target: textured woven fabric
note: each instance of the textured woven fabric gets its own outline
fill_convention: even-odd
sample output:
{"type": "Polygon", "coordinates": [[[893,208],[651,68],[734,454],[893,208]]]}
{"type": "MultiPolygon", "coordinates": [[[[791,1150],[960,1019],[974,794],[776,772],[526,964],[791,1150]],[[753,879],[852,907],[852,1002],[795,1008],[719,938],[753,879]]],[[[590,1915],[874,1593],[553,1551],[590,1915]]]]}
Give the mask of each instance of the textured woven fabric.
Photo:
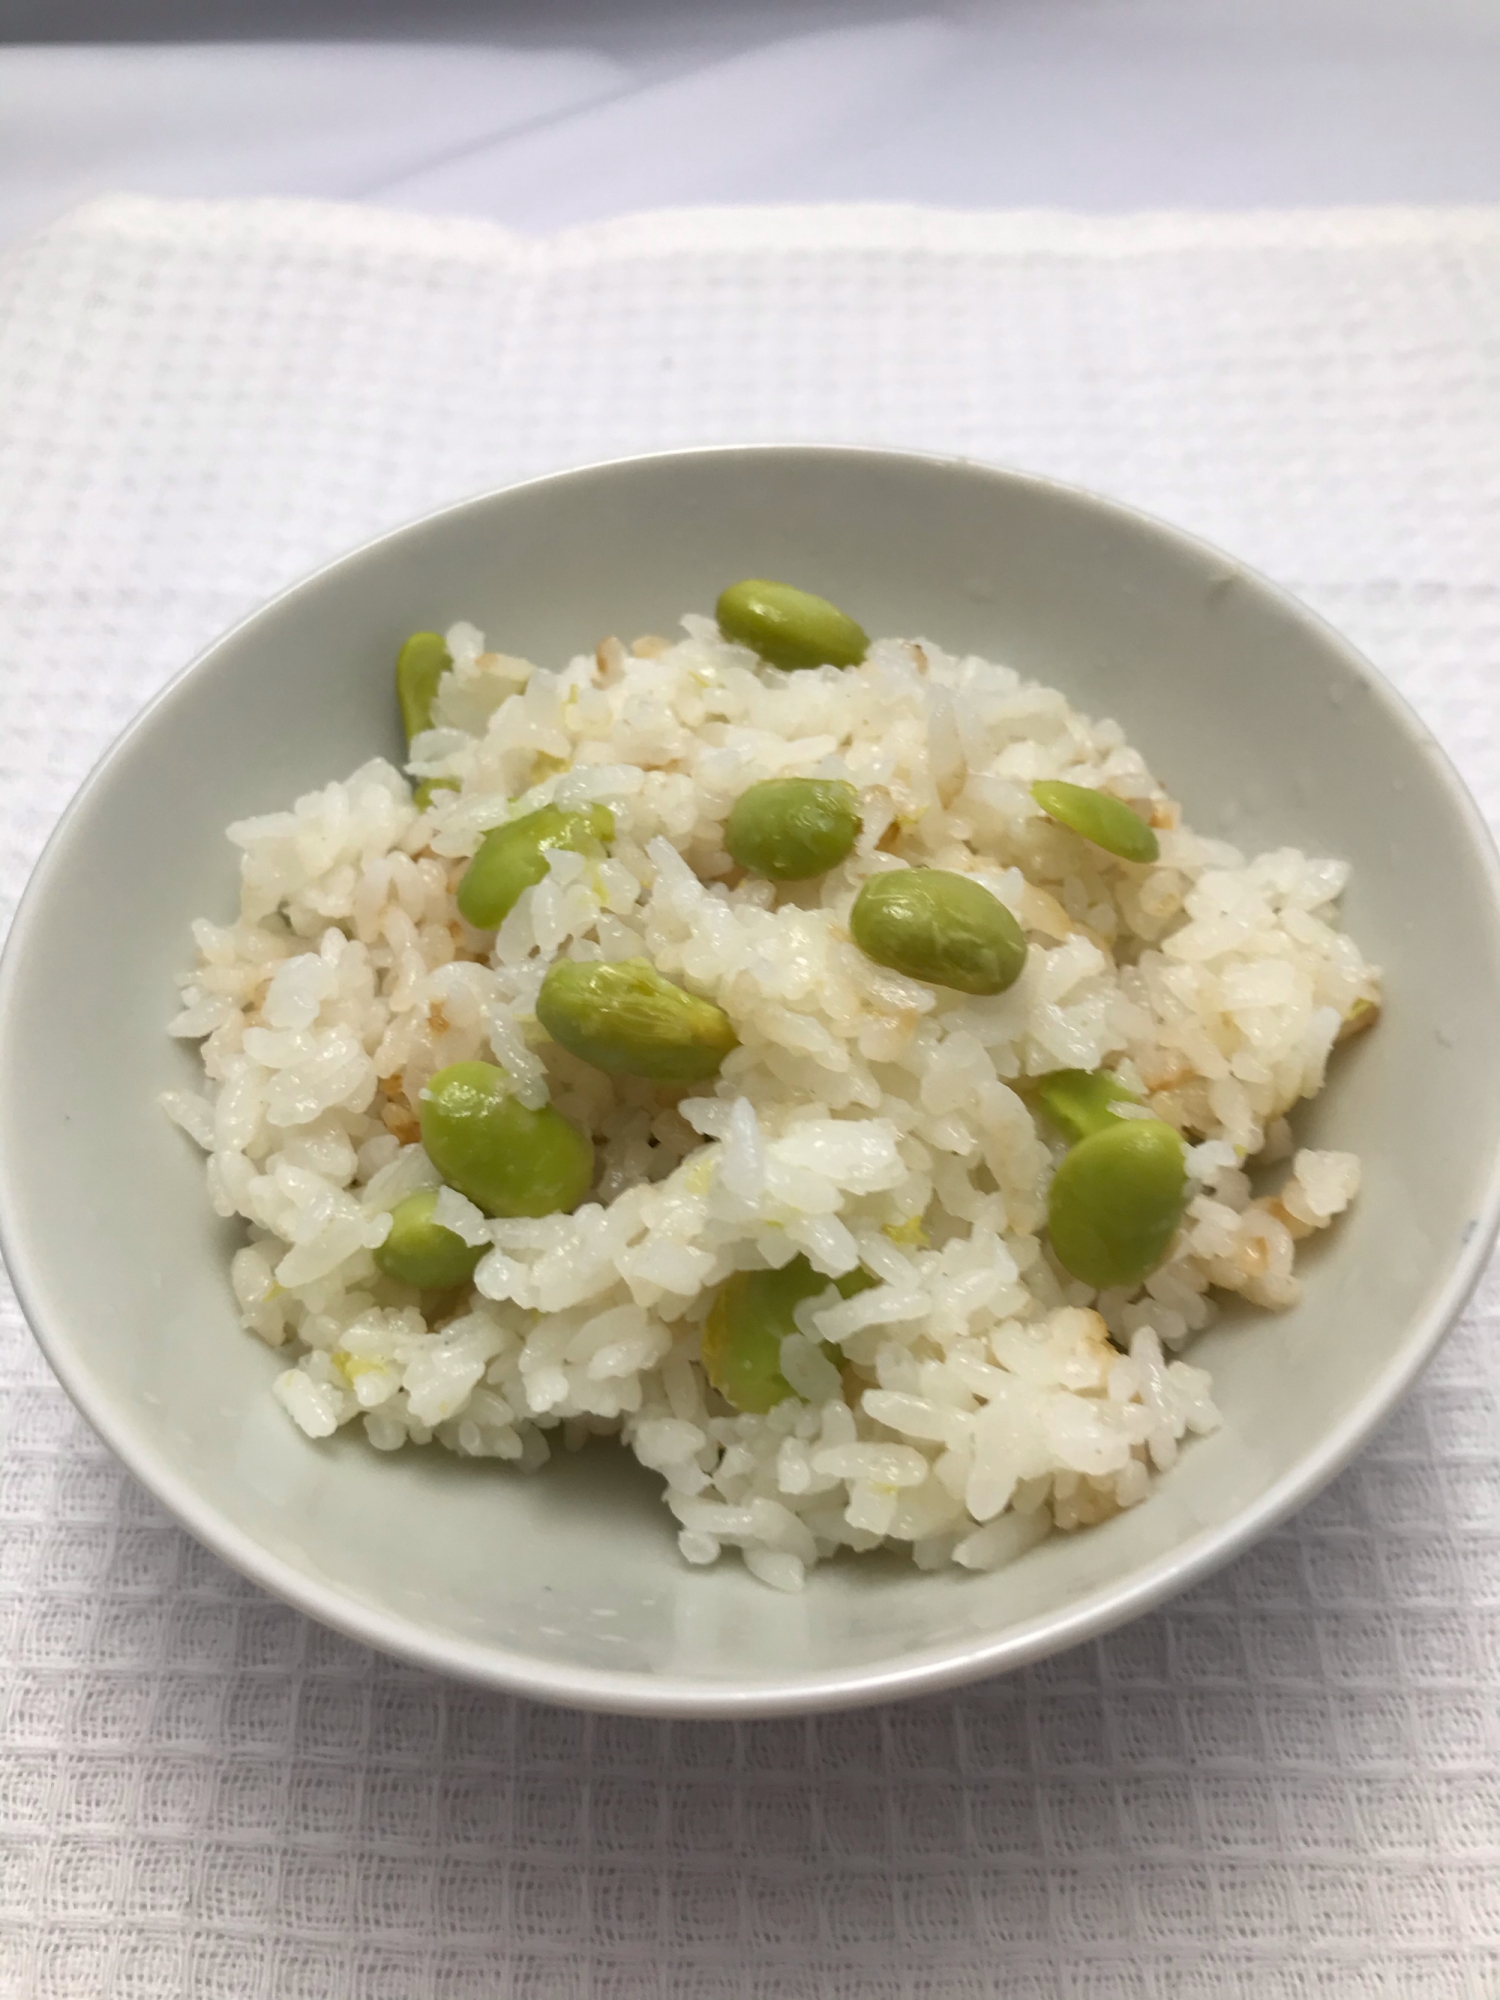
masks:
{"type": "MultiPolygon", "coordinates": [[[[681,1726],[583,1717],[477,1693],[374,1657],[262,1596],[181,1533],[73,1417],[8,1300],[0,1308],[0,1995],[253,2000],[477,2000],[500,1994],[587,1998],[1202,2000],[1488,2000],[1500,1987],[1500,1451],[1493,1283],[1398,1418],[1319,1502],[1205,1586],[1114,1636],[1007,1679],[890,1709],[790,1722],[681,1726]]],[[[316,561],[436,503],[535,470],[661,444],[791,436],[914,444],[1018,463],[1107,489],[1222,542],[1299,592],[1360,642],[1424,712],[1493,816],[1500,812],[1496,677],[1500,664],[1500,216],[1466,211],[1106,222],[885,211],[708,212],[649,218],[527,244],[489,228],[289,205],[198,207],[116,202],[86,210],[0,265],[0,892],[9,908],[53,820],[97,754],[147,695],[233,617],[316,561]]]]}

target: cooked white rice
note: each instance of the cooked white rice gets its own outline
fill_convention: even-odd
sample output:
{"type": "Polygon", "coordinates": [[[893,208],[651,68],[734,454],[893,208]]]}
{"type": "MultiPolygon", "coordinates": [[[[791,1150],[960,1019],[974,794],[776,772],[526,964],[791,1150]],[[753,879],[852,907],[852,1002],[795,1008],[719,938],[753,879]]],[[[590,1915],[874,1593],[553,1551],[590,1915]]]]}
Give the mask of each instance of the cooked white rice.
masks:
{"type": "Polygon", "coordinates": [[[920,1566],[996,1567],[1049,1531],[1093,1523],[1143,1500],[1186,1436],[1218,1426],[1207,1373],[1173,1356],[1215,1316],[1215,1287],[1275,1308],[1295,1300],[1294,1240],[1329,1223],[1356,1193],[1359,1163],[1348,1154],[1294,1150],[1286,1114],[1319,1090],[1340,1031],[1373,1017],[1379,977],[1336,923],[1346,867],[1285,848],[1253,859],[1191,832],[1115,722],[1087,720],[1058,692],[924,641],[879,640],[862,666],[781,674],[688,615],[681,640],[609,641],[555,673],[490,651],[470,625],[447,635],[454,660],[410,770],[459,781],[419,811],[406,777],[380,760],[281,811],[228,828],[243,857],[238,921],[194,925],[198,956],[171,1033],[201,1042],[204,1090],[170,1092],[164,1106],[205,1150],[212,1205],[249,1226],[230,1273],[245,1325],[288,1359],[273,1391],[310,1438],[358,1421],[377,1450],[427,1442],[528,1468],[598,1432],[616,1434],[662,1479],[687,1562],[708,1564],[732,1546],[765,1583],[790,1590],[836,1549],[905,1545],[920,1566]],[[417,1293],[380,1275],[372,1257],[401,1198],[439,1180],[419,1144],[414,1105],[436,1069],[474,1056],[499,1063],[526,1104],[551,1103],[595,1134],[597,1183],[576,1213],[493,1221],[449,1191],[437,1219],[486,1252],[467,1298],[430,1323],[417,1293]],[[1188,1139],[1193,1195],[1173,1251],[1140,1290],[1096,1295],[1055,1266],[1042,1234],[1047,1183],[1061,1150],[1015,1088],[1026,1077],[1107,1062],[1188,1139]],[[532,1014],[543,971],[556,958],[637,957],[727,1009],[741,1042],[712,1085],[682,1095],[599,1073],[547,1041],[532,1014]],[[852,897],[871,873],[907,863],[971,873],[1015,912],[1031,946],[1023,977],[1003,996],[978,999],[912,982],[863,958],[847,932],[852,897]],[[715,1287],[733,1270],[782,1265],[800,1250],[830,1279],[861,1264],[880,1284],[845,1301],[833,1289],[802,1306],[781,1363],[798,1396],[764,1415],[734,1414],[705,1382],[697,1343],[715,1287]],[[864,832],[844,865],[808,884],[739,879],[720,837],[729,806],[750,782],[783,774],[846,778],[860,790],[864,832]],[[486,829],[546,802],[609,804],[618,832],[603,863],[559,850],[495,935],[473,932],[456,911],[455,885],[486,829]],[[1028,786],[1052,775],[1109,790],[1159,829],[1159,863],[1123,864],[1041,816],[1028,786]],[[1278,1163],[1276,1193],[1254,1197],[1245,1166],[1278,1163]]]}

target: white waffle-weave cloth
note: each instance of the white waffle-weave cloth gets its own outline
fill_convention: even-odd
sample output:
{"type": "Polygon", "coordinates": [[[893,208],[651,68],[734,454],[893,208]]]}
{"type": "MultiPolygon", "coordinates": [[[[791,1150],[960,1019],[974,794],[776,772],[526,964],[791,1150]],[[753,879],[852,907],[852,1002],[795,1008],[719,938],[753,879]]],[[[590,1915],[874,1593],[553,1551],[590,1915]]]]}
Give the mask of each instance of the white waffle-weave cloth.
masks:
{"type": "MultiPolygon", "coordinates": [[[[1023,1673],[932,1700],[825,1719],[683,1726],[582,1716],[480,1694],[375,1657],[261,1595],[189,1540],[85,1431],[37,1355],[8,1295],[0,1310],[0,1994],[6,1999],[595,2000],[1492,2000],[1500,1991],[1500,1436],[1493,1280],[1406,1408],[1322,1499],[1227,1570],[1151,1618],[1023,1673]]],[[[1493,818],[1500,803],[1500,212],[1445,210],[1094,219],[865,209],[679,211],[527,241],[492,227],[301,204],[170,204],[120,198],[87,207],[0,263],[0,903],[8,911],[53,821],[97,754],[154,689],[234,617],[318,561],[438,503],[539,470],[669,444],[772,438],[882,441],[1006,461],[1111,491],[1235,549],[1342,625],[1422,711],[1493,818]]]]}

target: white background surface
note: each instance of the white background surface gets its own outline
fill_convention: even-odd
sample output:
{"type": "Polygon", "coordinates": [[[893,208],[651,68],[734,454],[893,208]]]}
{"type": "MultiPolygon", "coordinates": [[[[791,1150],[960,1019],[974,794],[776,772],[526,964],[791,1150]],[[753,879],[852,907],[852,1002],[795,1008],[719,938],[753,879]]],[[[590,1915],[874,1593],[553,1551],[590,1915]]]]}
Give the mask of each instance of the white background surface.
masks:
{"type": "MultiPolygon", "coordinates": [[[[369,1656],[261,1597],[189,1542],[80,1429],[6,1301],[0,1330],[0,2000],[491,2000],[989,2000],[1492,2000],[1500,1990],[1500,1434],[1493,1290],[1399,1418],[1324,1499],[1217,1580],[1108,1641],[963,1695],[807,1724],[663,1726],[583,1718],[477,1695],[369,1656]]],[[[964,449],[1096,482],[1223,540],[1325,609],[1418,701],[1493,815],[1500,809],[1499,237],[1494,224],[1177,226],[1113,236],[1024,227],[946,254],[941,310],[924,310],[936,224],[809,221],[800,255],[775,221],[750,246],[726,225],[571,241],[544,282],[552,306],[519,335],[516,250],[482,234],[397,235],[330,216],[131,221],[117,212],[0,263],[0,915],[86,766],[152,689],[238,612],[323,555],[458,492],[601,451],[787,431],[964,449]]],[[[341,0],[0,0],[0,68],[0,241],[19,239],[88,194],[311,195],[489,218],[530,232],[673,203],[894,199],[962,207],[1205,208],[1500,199],[1500,8],[1485,0],[984,0],[946,5],[571,0],[508,6],[341,0]]]]}
{"type": "MultiPolygon", "coordinates": [[[[582,1717],[482,1695],[376,1658],[263,1597],[189,1540],[83,1431],[6,1301],[0,1320],[0,1994],[7,2000],[554,2000],[1492,2000],[1500,1990],[1500,1295],[1492,1286],[1403,1411],[1327,1494],[1241,1561],[1158,1614],[1035,1669],[939,1698],[834,1718],[685,1727],[582,1717]]],[[[120,207],[85,216],[0,264],[0,900],[12,899],[50,824],[94,757],[155,686],[244,609],[317,560],[444,499],[547,466],[678,442],[793,435],[906,443],[1018,463],[1112,490],[1224,542],[1326,611],[1400,684],[1454,754],[1492,819],[1500,809],[1500,389],[1495,372],[1500,214],[1090,222],[849,212],[663,217],[528,246],[491,228],[345,210],[120,207]]]]}
{"type": "Polygon", "coordinates": [[[903,200],[972,207],[1057,205],[1099,210],[1500,199],[1500,7],[1491,0],[804,0],[440,0],[134,0],[0,0],[0,39],[49,45],[0,49],[0,240],[91,194],[122,189],[177,195],[302,194],[484,216],[530,230],[683,202],[903,200]],[[98,35],[138,37],[132,46],[66,46],[98,35]]]}

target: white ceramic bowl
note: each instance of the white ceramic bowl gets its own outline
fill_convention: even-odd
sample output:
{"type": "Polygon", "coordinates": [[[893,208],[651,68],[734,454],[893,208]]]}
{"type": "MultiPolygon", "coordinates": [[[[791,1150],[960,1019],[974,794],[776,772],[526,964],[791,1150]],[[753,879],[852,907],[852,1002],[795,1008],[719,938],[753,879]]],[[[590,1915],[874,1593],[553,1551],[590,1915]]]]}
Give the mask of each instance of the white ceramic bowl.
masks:
{"type": "Polygon", "coordinates": [[[151,1490],[222,1557],[315,1617],[406,1658],[538,1697],[625,1711],[744,1715],[825,1707],[929,1689],[1024,1663],[1120,1623],[1221,1563],[1318,1490],[1390,1411],[1460,1309],[1496,1230],[1500,1129],[1500,907],[1495,856],[1477,813],[1427,731],[1365,662],[1307,612],[1223,554],[1101,498],[975,464],[841,449],[756,448],[664,455],[552,477],[451,508],[348,556],[281,596],[217,643],[147,708],[89,779],[37,867],[0,974],[0,1207],[5,1247],[27,1316],[65,1387],[101,1435],[151,1490]],[[199,1154],[153,1105],[195,1062],[164,1034],[193,915],[233,909],[236,864],[221,829],[233,818],[279,807],[378,752],[399,755],[389,668],[404,634],[469,616],[515,652],[554,662],[612,632],[663,629],[745,573],[813,580],[875,632],[919,633],[1008,661],[1122,723],[1200,827],[1251,846],[1291,843],[1354,862],[1347,921],[1389,980],[1380,1028],[1343,1055],[1301,1132],[1361,1154],[1366,1184],[1354,1212],[1308,1257],[1306,1298],[1286,1316],[1229,1313],[1193,1352],[1213,1370],[1225,1429],[1191,1447],[1147,1503],[1096,1529],[1051,1539],[997,1575],[921,1574],[893,1557],[828,1566],[795,1598],[765,1590],[732,1561],[707,1574],[682,1566],[654,1480],[611,1445],[527,1478],[434,1453],[374,1454],[356,1433],[309,1443],[267,1394],[281,1361],[237,1326],[225,1272],[236,1232],[208,1211],[199,1154]]]}

